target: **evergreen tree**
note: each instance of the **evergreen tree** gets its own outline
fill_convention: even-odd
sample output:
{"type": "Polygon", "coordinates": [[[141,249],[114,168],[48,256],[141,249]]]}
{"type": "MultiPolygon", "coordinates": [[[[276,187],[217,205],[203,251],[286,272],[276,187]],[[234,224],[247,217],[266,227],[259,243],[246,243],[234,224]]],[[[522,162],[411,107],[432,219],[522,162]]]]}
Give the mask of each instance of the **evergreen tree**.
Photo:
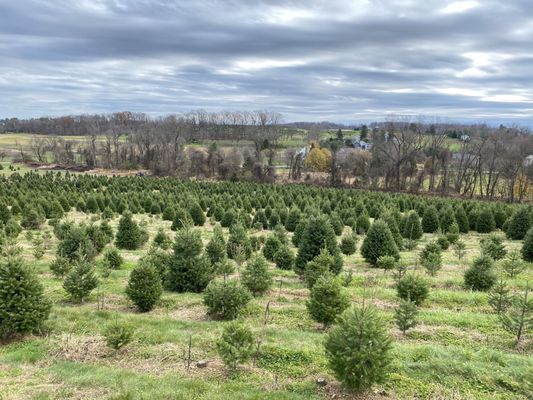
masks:
{"type": "Polygon", "coordinates": [[[205,224],[206,218],[202,209],[198,203],[193,203],[190,207],[189,209],[189,213],[195,226],[202,226],[205,224]]]}
{"type": "Polygon", "coordinates": [[[383,221],[377,219],[371,226],[361,246],[361,254],[367,262],[373,265],[376,265],[378,258],[382,256],[391,256],[398,260],[399,260],[399,252],[391,232],[387,224],[383,221]]]}
{"type": "Polygon", "coordinates": [[[503,243],[503,238],[500,236],[494,234],[490,234],[490,235],[481,239],[481,253],[489,256],[495,260],[500,260],[506,256],[507,252],[503,243]]]}
{"type": "Polygon", "coordinates": [[[488,296],[488,303],[496,313],[500,314],[504,312],[508,309],[512,302],[512,296],[510,295],[510,291],[506,284],[506,282],[502,279],[489,291],[488,296]]]}
{"type": "Polygon", "coordinates": [[[482,255],[475,259],[472,265],[464,274],[464,278],[465,286],[473,290],[480,291],[487,291],[496,283],[496,277],[493,270],[494,261],[490,256],[482,255]]]}
{"type": "Polygon", "coordinates": [[[224,281],[214,280],[209,283],[204,292],[203,301],[208,309],[208,315],[225,320],[232,320],[236,318],[241,310],[249,303],[252,298],[252,296],[248,289],[235,280],[230,280],[224,281]]]}
{"type": "Polygon", "coordinates": [[[443,233],[448,233],[452,225],[456,223],[454,212],[450,206],[446,206],[441,209],[441,210],[439,214],[439,220],[440,228],[443,233]]]}
{"type": "Polygon", "coordinates": [[[295,270],[300,276],[304,273],[307,263],[320,254],[322,248],[326,247],[331,255],[335,258],[335,274],[339,273],[342,268],[342,260],[334,232],[327,218],[323,216],[310,218],[304,232],[298,249],[298,253],[295,262],[295,270]]]}
{"type": "Polygon", "coordinates": [[[141,263],[131,272],[125,292],[129,299],[138,307],[141,312],[147,312],[153,309],[154,305],[158,302],[162,294],[162,286],[160,273],[156,269],[154,266],[148,263],[141,263]]]}
{"type": "Polygon", "coordinates": [[[290,212],[289,213],[285,224],[285,228],[290,232],[294,232],[296,228],[296,227],[300,221],[301,215],[300,210],[296,208],[291,208],[290,212]]]}
{"type": "Polygon", "coordinates": [[[11,255],[4,258],[0,258],[0,337],[5,339],[16,335],[29,333],[39,328],[48,317],[51,306],[50,302],[44,297],[44,289],[36,275],[28,267],[24,265],[22,258],[16,255],[11,255]]]}
{"type": "Polygon", "coordinates": [[[94,289],[98,286],[98,281],[96,275],[95,275],[93,266],[87,261],[78,261],[75,266],[66,277],[64,282],[63,287],[70,296],[71,300],[75,302],[81,303],[90,293],[94,289]]]}
{"type": "Polygon", "coordinates": [[[533,228],[532,228],[527,231],[527,232],[524,238],[521,250],[522,257],[525,261],[532,262],[533,262],[533,228]]]}
{"type": "Polygon", "coordinates": [[[527,208],[521,207],[512,215],[507,228],[506,233],[508,239],[515,240],[523,240],[531,226],[531,220],[529,212],[527,208]]]}
{"type": "Polygon", "coordinates": [[[505,272],[510,278],[514,278],[518,275],[524,270],[526,265],[522,260],[520,252],[516,251],[511,251],[506,258],[502,261],[502,268],[505,272]]]}
{"type": "Polygon", "coordinates": [[[279,249],[282,245],[282,244],[278,239],[276,235],[273,234],[268,236],[266,240],[262,251],[265,258],[269,261],[274,261],[274,256],[275,254],[279,249]]]}
{"type": "Polygon", "coordinates": [[[304,279],[309,289],[311,289],[317,280],[318,278],[322,276],[328,272],[332,272],[334,268],[335,260],[328,250],[325,246],[321,251],[319,255],[309,262],[307,264],[305,268],[304,275],[304,279]]]}
{"type": "Polygon", "coordinates": [[[71,263],[69,259],[65,257],[58,256],[51,262],[50,267],[50,269],[54,275],[55,276],[59,278],[63,278],[66,275],[71,271],[72,267],[71,263]]]}
{"type": "Polygon", "coordinates": [[[399,281],[396,287],[397,291],[398,297],[404,300],[409,300],[414,302],[418,306],[422,304],[427,297],[429,293],[429,287],[428,282],[419,275],[411,274],[405,274],[399,281]]]}
{"type": "Polygon", "coordinates": [[[419,216],[416,211],[410,211],[405,220],[402,234],[404,238],[414,240],[420,239],[423,234],[419,216]]]}
{"type": "Polygon", "coordinates": [[[169,262],[167,274],[165,278],[165,283],[169,290],[180,292],[194,292],[198,293],[205,289],[205,288],[214,276],[214,268],[211,264],[207,256],[202,254],[203,246],[200,231],[185,228],[177,231],[174,247],[174,253],[169,262]]]}
{"type": "Polygon", "coordinates": [[[160,228],[154,237],[153,242],[154,245],[164,250],[166,250],[170,248],[172,242],[170,238],[165,232],[162,228],[160,228]]]}
{"type": "Polygon", "coordinates": [[[135,221],[134,222],[130,213],[126,213],[126,214],[122,216],[119,222],[118,229],[116,234],[115,241],[116,246],[120,249],[134,250],[139,248],[142,244],[142,240],[143,240],[141,231],[139,227],[135,221]]]}
{"type": "Polygon", "coordinates": [[[355,253],[356,251],[356,238],[352,235],[346,235],[342,237],[341,242],[340,249],[343,254],[347,255],[351,255],[355,253]]]}
{"type": "Polygon", "coordinates": [[[424,233],[433,233],[438,231],[439,227],[439,218],[437,210],[434,206],[430,206],[426,208],[422,218],[422,222],[421,222],[424,233]]]}
{"type": "Polygon", "coordinates": [[[228,257],[235,260],[237,257],[241,257],[245,260],[249,259],[252,253],[252,249],[250,241],[244,228],[241,223],[235,223],[230,228],[230,232],[226,247],[228,257]]]}
{"type": "Polygon", "coordinates": [[[359,234],[365,234],[368,230],[370,227],[370,221],[368,213],[367,214],[366,209],[363,213],[359,214],[356,220],[355,229],[355,231],[359,234]]]}
{"type": "Polygon", "coordinates": [[[495,230],[496,226],[493,214],[490,208],[486,207],[480,211],[477,219],[476,226],[476,231],[480,233],[489,233],[495,230]]]}
{"type": "Polygon", "coordinates": [[[394,318],[397,326],[404,335],[410,329],[417,325],[418,310],[415,303],[409,299],[405,300],[401,299],[399,304],[395,311],[394,318]]]}
{"type": "Polygon", "coordinates": [[[337,316],[347,309],[350,304],[349,298],[336,278],[331,273],[327,272],[318,278],[311,289],[310,298],[306,305],[308,312],[314,320],[327,326],[334,322],[337,316]]]}
{"type": "Polygon", "coordinates": [[[533,300],[529,294],[529,286],[527,283],[523,296],[518,296],[513,299],[511,307],[505,313],[500,316],[504,328],[515,336],[517,345],[523,336],[529,332],[533,331],[533,300]]]}
{"type": "Polygon", "coordinates": [[[285,270],[290,270],[293,268],[295,257],[291,249],[286,245],[282,245],[274,255],[274,260],[276,267],[285,270]]]}
{"type": "Polygon", "coordinates": [[[389,365],[392,359],[390,352],[392,345],[391,339],[387,333],[386,326],[374,307],[364,307],[348,309],[338,318],[338,322],[330,331],[325,342],[325,350],[329,365],[337,379],[343,383],[349,390],[360,391],[368,389],[375,383],[380,383],[384,382],[389,365]]]}
{"type": "Polygon", "coordinates": [[[396,219],[393,214],[394,213],[389,212],[385,212],[384,214],[383,212],[381,219],[385,222],[386,222],[391,232],[398,249],[401,249],[403,246],[403,239],[399,229],[398,223],[396,219]]]}
{"type": "Polygon", "coordinates": [[[269,270],[267,261],[261,255],[257,255],[248,261],[245,269],[241,275],[241,280],[245,287],[255,296],[260,296],[268,291],[272,284],[272,275],[269,270]]]}
{"type": "Polygon", "coordinates": [[[469,223],[468,218],[464,209],[462,206],[458,206],[455,210],[455,217],[459,230],[460,233],[468,233],[469,229],[469,223]]]}
{"type": "Polygon", "coordinates": [[[304,233],[307,226],[307,222],[305,219],[301,219],[297,225],[291,240],[294,246],[298,247],[300,243],[304,233]]]}
{"type": "Polygon", "coordinates": [[[7,223],[11,218],[11,213],[7,206],[3,203],[0,203],[0,226],[3,224],[7,224],[7,223]]]}
{"type": "Polygon", "coordinates": [[[171,226],[171,230],[176,231],[190,226],[193,224],[192,219],[188,211],[183,209],[184,208],[179,208],[175,210],[173,222],[171,226]]]}
{"type": "Polygon", "coordinates": [[[238,364],[246,362],[250,359],[254,352],[255,348],[255,341],[251,330],[245,326],[236,322],[232,322],[224,326],[223,332],[221,337],[217,342],[216,346],[219,355],[222,359],[226,367],[233,371],[237,369],[238,364]]]}
{"type": "Polygon", "coordinates": [[[220,225],[216,225],[213,231],[213,235],[211,239],[208,243],[206,247],[206,253],[212,265],[215,265],[219,263],[224,261],[226,257],[226,243],[223,235],[223,231],[220,225]]]}

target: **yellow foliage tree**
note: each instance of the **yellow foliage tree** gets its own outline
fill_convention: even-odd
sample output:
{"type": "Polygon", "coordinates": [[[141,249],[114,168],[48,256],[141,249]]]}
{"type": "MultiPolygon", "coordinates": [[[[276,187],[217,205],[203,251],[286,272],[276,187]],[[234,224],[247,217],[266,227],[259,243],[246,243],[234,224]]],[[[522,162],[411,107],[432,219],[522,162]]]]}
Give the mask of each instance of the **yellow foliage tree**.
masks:
{"type": "Polygon", "coordinates": [[[331,152],[327,149],[320,148],[319,144],[315,142],[311,142],[311,148],[305,160],[305,167],[310,170],[316,172],[328,172],[330,168],[331,160],[331,152]]]}

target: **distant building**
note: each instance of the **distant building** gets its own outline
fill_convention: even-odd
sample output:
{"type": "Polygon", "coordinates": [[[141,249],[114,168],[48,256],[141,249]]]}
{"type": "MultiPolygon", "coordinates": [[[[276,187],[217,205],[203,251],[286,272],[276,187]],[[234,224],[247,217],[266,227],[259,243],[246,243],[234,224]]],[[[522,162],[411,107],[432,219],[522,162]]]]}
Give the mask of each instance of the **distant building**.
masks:
{"type": "Polygon", "coordinates": [[[466,134],[462,134],[460,137],[460,140],[463,141],[470,141],[470,136],[466,134]]]}
{"type": "Polygon", "coordinates": [[[351,140],[351,145],[352,147],[357,149],[368,150],[371,148],[371,144],[358,138],[351,140]]]}
{"type": "Polygon", "coordinates": [[[529,156],[525,157],[524,161],[524,165],[526,166],[533,165],[533,154],[531,155],[527,155],[529,156]]]}

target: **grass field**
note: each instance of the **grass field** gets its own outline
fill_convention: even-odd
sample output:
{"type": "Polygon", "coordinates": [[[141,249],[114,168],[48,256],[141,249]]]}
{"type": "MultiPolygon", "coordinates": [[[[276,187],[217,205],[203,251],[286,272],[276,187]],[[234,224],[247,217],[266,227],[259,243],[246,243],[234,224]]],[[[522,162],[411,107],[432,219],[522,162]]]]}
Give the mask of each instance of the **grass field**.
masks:
{"type": "MultiPolygon", "coordinates": [[[[178,294],[166,292],[160,305],[148,314],[138,313],[123,293],[130,272],[148,247],[134,251],[120,251],[126,261],[123,267],[106,278],[100,277],[100,286],[83,305],[68,303],[61,282],[51,275],[48,265],[55,254],[56,238],[41,261],[33,260],[29,238],[22,232],[20,241],[26,261],[34,267],[54,304],[44,333],[0,347],[0,399],[236,399],[323,399],[327,398],[410,399],[526,399],[533,397],[533,344],[530,337],[517,349],[510,334],[503,330],[487,304],[486,293],[464,291],[462,277],[464,270],[479,251],[480,234],[462,235],[467,247],[467,257],[460,263],[452,250],[444,251],[444,267],[431,282],[430,297],[422,307],[419,326],[402,336],[393,323],[392,314],[397,302],[392,274],[366,266],[358,252],[345,258],[345,271],[353,271],[353,280],[347,288],[353,303],[360,304],[365,299],[380,309],[394,338],[394,359],[388,382],[359,398],[344,392],[329,373],[322,345],[325,333],[321,326],[311,320],[305,308],[308,291],[292,271],[280,271],[271,266],[275,277],[274,287],[264,297],[253,300],[240,317],[262,341],[261,349],[254,362],[244,366],[235,374],[229,374],[218,357],[214,345],[225,323],[208,318],[200,294],[178,294]],[[108,349],[101,335],[103,325],[114,318],[128,321],[136,327],[134,342],[117,352],[108,349]],[[187,371],[185,357],[189,336],[192,336],[192,367],[187,371]],[[322,389],[314,383],[317,377],[325,377],[329,384],[322,389]],[[208,368],[199,369],[194,363],[199,360],[209,360],[208,368]],[[267,304],[271,311],[267,321],[264,316],[267,304]]],[[[143,224],[152,238],[161,226],[170,234],[170,222],[145,215],[136,215],[135,219],[143,224]]],[[[416,260],[418,251],[433,235],[425,235],[415,251],[402,252],[402,259],[410,268],[424,273],[416,260]]],[[[533,282],[533,268],[508,282],[513,290],[523,289],[526,281],[533,282]]],[[[201,229],[204,242],[209,240],[213,227],[209,221],[201,229]]],[[[71,212],[67,218],[77,222],[88,220],[87,214],[71,212]]],[[[508,250],[518,248],[521,243],[505,241],[508,250]]],[[[115,228],[118,219],[110,222],[115,228]]],[[[267,233],[254,231],[254,235],[267,233]]]]}

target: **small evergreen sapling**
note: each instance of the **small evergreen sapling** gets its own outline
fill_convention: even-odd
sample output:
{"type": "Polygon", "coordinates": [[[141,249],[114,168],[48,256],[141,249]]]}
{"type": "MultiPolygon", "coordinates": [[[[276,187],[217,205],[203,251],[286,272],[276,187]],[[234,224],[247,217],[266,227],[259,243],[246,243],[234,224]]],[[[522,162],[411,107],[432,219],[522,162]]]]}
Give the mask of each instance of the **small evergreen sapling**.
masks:
{"type": "Polygon", "coordinates": [[[311,289],[310,298],[306,305],[308,311],[312,318],[326,327],[333,323],[337,316],[350,306],[350,301],[339,281],[330,273],[328,272],[318,278],[311,289]]]}
{"type": "Polygon", "coordinates": [[[510,295],[510,291],[506,284],[506,282],[502,279],[489,291],[488,296],[488,303],[494,311],[498,314],[500,314],[504,312],[508,309],[512,302],[512,296],[510,295]]]}
{"type": "Polygon", "coordinates": [[[255,340],[251,330],[247,327],[237,322],[231,322],[226,324],[222,334],[216,345],[218,353],[227,368],[233,371],[237,369],[239,363],[244,363],[248,361],[254,353],[255,347],[255,340]]]}
{"type": "Polygon", "coordinates": [[[138,308],[142,312],[147,312],[152,310],[154,306],[159,300],[163,292],[162,287],[161,276],[154,266],[149,263],[141,263],[131,272],[126,290],[126,294],[129,298],[138,308]]]}
{"type": "Polygon", "coordinates": [[[409,299],[406,300],[402,299],[399,304],[395,311],[394,319],[398,328],[404,336],[408,330],[417,325],[418,310],[415,303],[409,299]]]}
{"type": "Polygon", "coordinates": [[[98,286],[98,280],[94,272],[93,266],[89,262],[81,260],[77,262],[74,268],[66,277],[63,286],[67,293],[69,294],[72,301],[80,303],[90,294],[90,292],[98,286]]]}
{"type": "Polygon", "coordinates": [[[500,315],[501,321],[504,329],[511,333],[515,336],[517,345],[519,344],[523,336],[533,331],[533,299],[530,295],[530,291],[528,283],[526,283],[526,287],[524,291],[523,295],[518,295],[513,298],[512,305],[507,311],[507,312],[500,315]]]}
{"type": "Polygon", "coordinates": [[[377,219],[371,226],[361,246],[361,254],[367,262],[375,266],[380,256],[391,256],[398,260],[399,258],[399,252],[391,232],[387,224],[383,221],[377,219]]]}
{"type": "Polygon", "coordinates": [[[496,278],[493,267],[494,263],[493,259],[489,256],[485,255],[481,255],[475,259],[472,265],[464,274],[464,281],[467,288],[478,291],[488,291],[496,282],[496,278]]]}
{"type": "Polygon", "coordinates": [[[269,270],[267,261],[261,255],[257,255],[248,261],[246,267],[242,273],[241,280],[245,287],[247,287],[254,296],[259,296],[264,294],[271,286],[273,282],[272,275],[269,270]]]}
{"type": "Polygon", "coordinates": [[[425,279],[418,275],[412,274],[407,274],[401,278],[396,286],[398,297],[404,300],[409,300],[413,302],[418,306],[422,304],[427,297],[429,293],[429,287],[428,283],[425,279]]]}
{"type": "Polygon", "coordinates": [[[212,280],[206,288],[203,295],[203,301],[208,309],[208,315],[225,320],[232,320],[237,318],[239,312],[249,303],[252,298],[252,296],[248,289],[235,280],[227,280],[223,281],[217,280],[212,280]]]}
{"type": "Polygon", "coordinates": [[[524,271],[526,265],[521,258],[521,254],[517,251],[511,251],[507,256],[502,262],[502,268],[505,272],[510,278],[514,278],[524,271]]]}
{"type": "Polygon", "coordinates": [[[359,392],[369,389],[374,383],[383,383],[387,375],[389,365],[392,359],[391,354],[392,341],[387,332],[386,326],[374,307],[364,307],[347,309],[338,319],[338,323],[330,330],[325,342],[325,350],[329,365],[337,379],[348,389],[359,392]]]}

